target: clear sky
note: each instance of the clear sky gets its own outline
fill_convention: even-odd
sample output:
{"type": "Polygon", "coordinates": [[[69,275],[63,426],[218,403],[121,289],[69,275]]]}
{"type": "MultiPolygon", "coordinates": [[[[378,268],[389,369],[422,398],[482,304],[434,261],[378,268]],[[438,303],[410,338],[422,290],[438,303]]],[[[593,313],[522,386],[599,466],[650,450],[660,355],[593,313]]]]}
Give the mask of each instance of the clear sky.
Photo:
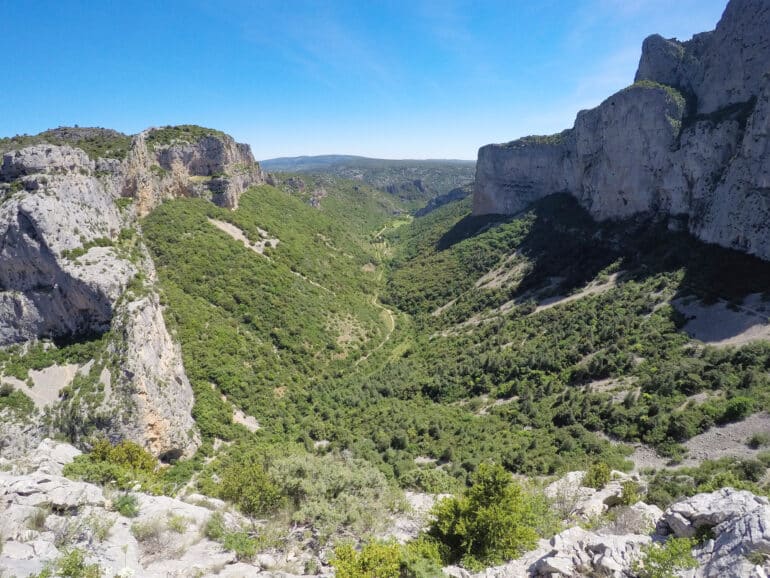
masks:
{"type": "Polygon", "coordinates": [[[714,29],[727,0],[393,0],[208,0],[0,0],[0,52],[3,56],[0,90],[0,135],[30,134],[61,125],[104,126],[132,134],[149,126],[190,123],[219,128],[250,144],[257,159],[308,154],[342,153],[391,158],[475,158],[478,147],[527,135],[557,132],[572,125],[576,111],[596,105],[613,92],[632,83],[643,39],[652,32],[687,40],[696,32],[714,29]]]}

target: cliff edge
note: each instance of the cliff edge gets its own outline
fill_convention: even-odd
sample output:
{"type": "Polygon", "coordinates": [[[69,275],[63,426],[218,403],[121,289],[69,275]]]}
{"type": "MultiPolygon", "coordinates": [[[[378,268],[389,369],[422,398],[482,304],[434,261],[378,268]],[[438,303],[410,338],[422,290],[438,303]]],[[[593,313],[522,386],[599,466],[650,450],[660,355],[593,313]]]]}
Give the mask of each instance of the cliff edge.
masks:
{"type": "Polygon", "coordinates": [[[765,0],[731,0],[715,30],[699,34],[684,43],[656,35],[646,38],[634,84],[610,97],[595,109],[579,112],[573,128],[556,135],[527,137],[507,144],[486,145],[479,150],[473,205],[474,214],[512,214],[523,210],[533,201],[558,192],[573,194],[596,219],[619,219],[642,213],[685,221],[691,233],[702,240],[770,259],[770,33],[770,3],[765,0]]]}
{"type": "MultiPolygon", "coordinates": [[[[57,379],[50,392],[36,386],[32,397],[39,401],[37,418],[26,421],[22,437],[8,416],[3,416],[0,439],[21,451],[44,435],[63,433],[72,441],[84,439],[96,431],[115,439],[128,438],[141,444],[157,456],[168,459],[192,454],[200,441],[191,414],[194,395],[183,366],[181,351],[166,328],[156,287],[154,266],[142,239],[139,219],[165,199],[183,196],[202,197],[227,208],[235,208],[242,193],[250,186],[263,182],[263,175],[248,146],[240,144],[222,132],[189,125],[149,129],[133,137],[101,128],[58,128],[35,136],[0,139],[0,315],[0,346],[31,347],[40,340],[88,340],[100,335],[104,346],[91,361],[77,370],[82,391],[72,391],[57,379]]],[[[4,385],[24,390],[31,379],[16,381],[0,372],[4,385]]]]}

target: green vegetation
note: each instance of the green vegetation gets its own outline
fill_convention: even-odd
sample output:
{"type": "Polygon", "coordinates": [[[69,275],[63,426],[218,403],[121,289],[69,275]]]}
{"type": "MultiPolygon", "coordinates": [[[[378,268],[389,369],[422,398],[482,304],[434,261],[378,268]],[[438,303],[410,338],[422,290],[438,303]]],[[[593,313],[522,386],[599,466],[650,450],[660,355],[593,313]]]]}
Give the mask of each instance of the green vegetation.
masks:
{"type": "MultiPolygon", "coordinates": [[[[352,533],[367,545],[338,547],[335,562],[339,575],[369,575],[377,563],[397,576],[429,576],[438,560],[476,567],[517,556],[554,530],[541,496],[513,482],[510,474],[554,475],[591,465],[585,483],[598,488],[609,482],[611,469],[628,469],[629,447],[605,439],[647,443],[675,458],[681,456],[683,442],[711,426],[731,422],[770,408],[770,344],[756,343],[737,349],[695,345],[682,330],[685,320],[670,301],[687,296],[733,303],[770,285],[770,267],[750,257],[701,244],[656,222],[594,223],[569,196],[555,195],[511,217],[472,217],[468,199],[450,203],[414,220],[398,216],[400,207],[392,197],[360,183],[306,176],[281,189],[263,185],[244,194],[236,211],[227,211],[197,198],[165,202],[142,222],[143,234],[156,264],[167,323],[181,343],[186,370],[195,391],[194,415],[205,441],[195,458],[164,468],[142,464],[141,456],[102,445],[70,466],[67,474],[122,487],[137,479],[152,492],[170,491],[191,480],[198,492],[227,499],[247,515],[305,527],[321,544],[352,533]],[[409,546],[368,541],[382,520],[401,507],[399,488],[460,494],[439,504],[430,534],[409,546]],[[253,244],[268,235],[280,241],[261,256],[216,226],[219,221],[237,227],[253,244]],[[256,419],[260,427],[254,433],[233,420],[235,408],[256,419]]],[[[675,498],[727,484],[764,491],[759,484],[768,464],[759,459],[660,472],[650,482],[650,499],[663,506],[675,498]]],[[[212,515],[205,532],[244,559],[252,557],[267,540],[243,528],[226,528],[222,519],[212,515]]],[[[639,488],[625,483],[622,502],[635,503],[639,488]]],[[[4,366],[28,363],[9,354],[4,366]]]]}
{"type": "Polygon", "coordinates": [[[221,131],[213,129],[201,127],[196,125],[178,125],[176,126],[167,126],[151,130],[147,136],[146,141],[149,147],[154,150],[156,147],[178,144],[195,143],[206,137],[215,137],[220,139],[224,139],[228,136],[221,131]]]}
{"type": "MultiPolygon", "coordinates": [[[[336,182],[361,182],[388,193],[401,202],[402,208],[410,210],[420,208],[430,199],[472,182],[474,178],[475,161],[429,160],[392,160],[330,155],[330,156],[273,159],[261,163],[264,169],[272,173],[277,171],[300,174],[304,177],[315,174],[317,179],[336,182]],[[341,181],[341,179],[351,179],[351,181],[341,181]]],[[[289,175],[279,175],[280,179],[289,175]]]]}
{"type": "Polygon", "coordinates": [[[37,342],[26,347],[14,346],[0,350],[0,367],[3,375],[12,376],[23,381],[27,380],[29,370],[40,370],[55,364],[61,365],[68,364],[84,364],[99,356],[109,338],[106,334],[99,337],[90,337],[68,341],[61,341],[53,342],[43,341],[37,342]]]}
{"type": "Polygon", "coordinates": [[[447,562],[461,561],[466,567],[479,568],[515,558],[534,547],[539,536],[537,529],[543,527],[543,522],[549,517],[547,504],[543,498],[525,492],[500,465],[480,464],[472,479],[472,485],[462,496],[444,499],[433,509],[436,519],[428,533],[448,548],[447,562]]]}
{"type": "Polygon", "coordinates": [[[250,461],[233,463],[223,469],[219,492],[219,496],[236,504],[244,514],[251,516],[265,515],[274,511],[281,504],[281,492],[268,476],[262,464],[256,461],[250,461]]]}
{"type": "Polygon", "coordinates": [[[134,494],[124,493],[113,499],[113,508],[124,517],[133,518],[139,515],[139,505],[138,500],[134,494]]]}
{"type": "Polygon", "coordinates": [[[628,90],[640,88],[645,89],[657,89],[664,90],[668,96],[681,110],[685,110],[687,104],[684,96],[680,91],[673,87],[668,85],[649,80],[640,80],[623,90],[628,90]]]}
{"type": "Polygon", "coordinates": [[[759,484],[770,464],[770,453],[760,453],[757,460],[749,459],[724,458],[717,460],[706,460],[696,467],[688,467],[673,469],[664,469],[656,473],[650,481],[647,493],[646,500],[663,508],[680,499],[704,492],[711,492],[723,487],[749,490],[759,495],[768,495],[770,489],[759,484]]]}
{"type": "Polygon", "coordinates": [[[87,253],[92,247],[110,247],[114,245],[113,241],[108,238],[98,238],[85,243],[80,247],[70,250],[66,250],[62,251],[62,257],[72,260],[78,259],[87,253]]]}
{"type": "Polygon", "coordinates": [[[14,389],[10,384],[2,384],[0,387],[0,412],[8,411],[17,420],[21,419],[32,414],[34,410],[34,404],[30,398],[22,392],[14,389]]]}
{"type": "Polygon", "coordinates": [[[68,145],[82,149],[92,159],[103,158],[124,159],[130,149],[131,137],[110,129],[70,127],[61,127],[42,132],[37,135],[19,135],[12,137],[0,139],[0,154],[9,151],[39,144],[68,145]]]}
{"type": "Polygon", "coordinates": [[[518,147],[522,145],[529,145],[533,144],[540,145],[557,145],[565,143],[572,134],[574,130],[568,129],[559,133],[548,135],[530,135],[509,143],[506,146],[511,148],[518,147]]]}
{"type": "Polygon", "coordinates": [[[80,549],[72,549],[62,555],[52,564],[37,575],[37,578],[53,578],[54,576],[62,578],[99,578],[103,575],[100,567],[96,564],[87,564],[85,554],[80,549]]]}
{"type": "Polygon", "coordinates": [[[610,480],[610,468],[605,462],[596,462],[587,469],[583,482],[584,486],[593,488],[598,490],[604,487],[610,480]]]}
{"type": "Polygon", "coordinates": [[[695,568],[699,565],[691,552],[692,548],[696,545],[694,540],[689,538],[670,538],[663,546],[653,543],[643,547],[641,560],[635,564],[634,569],[638,574],[640,578],[675,578],[680,570],[695,568]]]}
{"type": "MultiPolygon", "coordinates": [[[[90,452],[76,457],[74,461],[66,465],[64,471],[65,475],[91,482],[105,485],[109,483],[113,484],[119,489],[128,490],[139,482],[145,491],[160,493],[162,489],[163,479],[162,474],[159,470],[157,460],[143,448],[131,441],[123,441],[114,445],[104,439],[97,439],[93,444],[90,452]]],[[[125,496],[124,500],[130,504],[132,496],[125,496]]],[[[130,510],[131,506],[127,504],[126,509],[130,510]]]]}
{"type": "Polygon", "coordinates": [[[331,562],[339,578],[439,578],[444,575],[441,571],[441,558],[438,546],[432,542],[420,539],[402,546],[395,542],[370,542],[364,545],[358,553],[349,543],[339,545],[331,562]]]}

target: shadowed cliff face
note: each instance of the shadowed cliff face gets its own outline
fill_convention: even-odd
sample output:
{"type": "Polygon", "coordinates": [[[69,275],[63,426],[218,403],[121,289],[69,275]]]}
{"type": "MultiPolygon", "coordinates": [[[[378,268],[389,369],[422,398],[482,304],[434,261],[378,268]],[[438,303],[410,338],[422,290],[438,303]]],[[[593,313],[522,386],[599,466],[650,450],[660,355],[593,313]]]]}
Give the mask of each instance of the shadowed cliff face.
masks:
{"type": "Polygon", "coordinates": [[[557,192],[571,193],[597,219],[623,218],[640,212],[687,218],[690,232],[701,239],[770,259],[770,63],[770,5],[764,0],[732,0],[714,32],[703,33],[684,43],[654,35],[645,41],[635,84],[605,100],[597,109],[579,112],[573,129],[547,137],[529,137],[503,145],[487,145],[479,150],[474,198],[474,214],[514,214],[534,201],[557,192]]]}

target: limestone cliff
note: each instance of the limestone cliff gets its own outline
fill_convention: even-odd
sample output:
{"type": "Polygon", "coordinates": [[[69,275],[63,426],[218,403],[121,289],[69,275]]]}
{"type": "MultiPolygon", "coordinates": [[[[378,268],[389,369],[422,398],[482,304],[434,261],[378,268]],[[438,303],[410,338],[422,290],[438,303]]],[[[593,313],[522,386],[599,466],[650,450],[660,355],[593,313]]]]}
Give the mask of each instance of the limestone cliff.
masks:
{"type": "MultiPolygon", "coordinates": [[[[142,444],[157,456],[172,458],[193,453],[199,442],[192,416],[193,393],[182,363],[181,352],[167,331],[155,285],[155,270],[141,239],[137,217],[145,214],[165,199],[180,196],[200,196],[226,207],[235,208],[243,191],[264,178],[247,145],[240,145],[224,133],[199,127],[186,126],[149,129],[132,138],[102,129],[58,129],[36,136],[3,140],[0,173],[0,346],[30,342],[40,338],[71,338],[111,332],[106,359],[94,360],[105,367],[100,380],[105,393],[102,401],[89,407],[72,408],[72,398],[58,412],[78,416],[75,421],[90,420],[111,437],[126,437],[142,444]]],[[[31,439],[41,432],[30,430],[31,439]]]]}
{"type": "Polygon", "coordinates": [[[135,198],[139,214],[144,215],[166,198],[183,197],[204,197],[223,207],[236,208],[241,194],[250,186],[264,182],[264,176],[248,145],[237,143],[229,136],[218,131],[198,128],[187,130],[182,127],[167,127],[158,129],[149,129],[135,136],[123,167],[125,177],[123,195],[135,198]]]}
{"type": "Polygon", "coordinates": [[[547,137],[528,137],[507,144],[483,146],[479,152],[473,207],[475,214],[511,214],[524,209],[529,203],[552,193],[567,192],[575,196],[596,219],[624,218],[641,212],[686,220],[690,231],[700,239],[770,259],[770,33],[770,4],[765,0],[731,0],[714,32],[701,33],[685,43],[652,35],[644,43],[635,84],[607,99],[595,109],[580,112],[572,129],[547,137]]]}

